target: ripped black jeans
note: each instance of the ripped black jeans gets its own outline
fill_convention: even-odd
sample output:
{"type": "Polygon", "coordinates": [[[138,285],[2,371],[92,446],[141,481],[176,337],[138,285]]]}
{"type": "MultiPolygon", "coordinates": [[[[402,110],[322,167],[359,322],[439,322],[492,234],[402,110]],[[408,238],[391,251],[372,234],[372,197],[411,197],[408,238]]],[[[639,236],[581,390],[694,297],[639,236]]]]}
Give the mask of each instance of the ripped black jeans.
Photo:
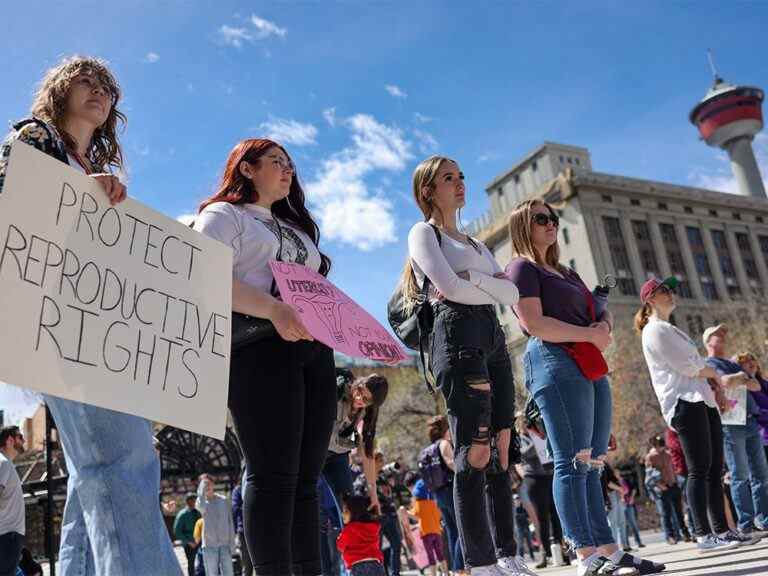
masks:
{"type": "Polygon", "coordinates": [[[495,564],[498,557],[516,556],[512,494],[509,476],[499,465],[493,439],[498,431],[512,427],[514,416],[514,382],[511,364],[506,348],[504,335],[492,306],[473,306],[447,302],[434,303],[435,319],[430,350],[430,365],[446,401],[449,422],[455,445],[455,466],[454,499],[459,534],[466,564],[473,568],[495,564]],[[492,455],[489,465],[474,468],[467,459],[471,446],[487,446],[490,441],[492,455]],[[477,388],[484,384],[490,384],[490,391],[477,388]]]}

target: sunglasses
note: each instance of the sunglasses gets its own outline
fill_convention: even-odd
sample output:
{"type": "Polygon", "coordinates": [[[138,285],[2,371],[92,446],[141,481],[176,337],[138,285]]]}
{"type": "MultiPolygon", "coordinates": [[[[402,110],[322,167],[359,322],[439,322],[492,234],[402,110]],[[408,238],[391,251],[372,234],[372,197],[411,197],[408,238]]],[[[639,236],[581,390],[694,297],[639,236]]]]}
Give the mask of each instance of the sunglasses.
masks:
{"type": "Polygon", "coordinates": [[[656,293],[665,294],[675,294],[675,290],[665,285],[660,285],[655,291],[656,293]]]}
{"type": "Polygon", "coordinates": [[[542,226],[547,226],[550,221],[555,227],[559,227],[559,217],[553,214],[537,213],[534,214],[532,219],[535,224],[542,226]]]}

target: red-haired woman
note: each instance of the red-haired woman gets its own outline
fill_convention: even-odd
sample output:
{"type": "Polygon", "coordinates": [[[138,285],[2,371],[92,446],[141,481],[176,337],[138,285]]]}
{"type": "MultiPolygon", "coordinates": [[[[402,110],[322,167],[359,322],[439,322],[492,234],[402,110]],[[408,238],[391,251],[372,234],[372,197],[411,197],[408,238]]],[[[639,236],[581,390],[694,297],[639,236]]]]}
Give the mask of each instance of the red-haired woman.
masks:
{"type": "Polygon", "coordinates": [[[239,142],[229,154],[218,191],[202,203],[194,228],[233,247],[233,311],[271,320],[277,333],[235,351],[230,361],[229,406],[246,461],[247,470],[244,503],[244,532],[256,575],[320,574],[319,531],[317,483],[327,452],[336,411],[336,386],[333,350],[313,340],[294,310],[271,294],[273,278],[268,262],[279,257],[282,261],[299,263],[327,275],[331,261],[318,250],[319,230],[305,206],[305,196],[288,153],[280,144],[266,139],[250,139],[239,142]]]}

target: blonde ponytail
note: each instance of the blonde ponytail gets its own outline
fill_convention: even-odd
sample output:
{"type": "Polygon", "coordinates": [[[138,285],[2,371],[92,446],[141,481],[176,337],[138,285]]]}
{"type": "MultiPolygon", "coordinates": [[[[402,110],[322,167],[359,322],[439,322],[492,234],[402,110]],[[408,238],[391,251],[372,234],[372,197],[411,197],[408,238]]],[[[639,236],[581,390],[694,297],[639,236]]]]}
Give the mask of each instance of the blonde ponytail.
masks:
{"type": "Polygon", "coordinates": [[[634,321],[634,325],[635,329],[638,334],[642,334],[642,330],[647,324],[652,313],[652,309],[650,303],[645,303],[639,311],[635,314],[634,321]]]}

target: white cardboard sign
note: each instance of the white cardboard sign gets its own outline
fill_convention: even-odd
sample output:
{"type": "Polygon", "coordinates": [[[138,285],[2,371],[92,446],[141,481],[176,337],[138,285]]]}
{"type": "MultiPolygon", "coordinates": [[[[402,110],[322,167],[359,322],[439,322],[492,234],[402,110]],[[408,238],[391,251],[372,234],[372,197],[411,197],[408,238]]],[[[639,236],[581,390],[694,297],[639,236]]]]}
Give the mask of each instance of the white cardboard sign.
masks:
{"type": "Polygon", "coordinates": [[[0,380],[52,395],[140,416],[220,439],[225,433],[229,368],[232,260],[231,249],[129,198],[112,207],[98,182],[25,144],[16,141],[12,149],[0,206],[0,380]]]}

